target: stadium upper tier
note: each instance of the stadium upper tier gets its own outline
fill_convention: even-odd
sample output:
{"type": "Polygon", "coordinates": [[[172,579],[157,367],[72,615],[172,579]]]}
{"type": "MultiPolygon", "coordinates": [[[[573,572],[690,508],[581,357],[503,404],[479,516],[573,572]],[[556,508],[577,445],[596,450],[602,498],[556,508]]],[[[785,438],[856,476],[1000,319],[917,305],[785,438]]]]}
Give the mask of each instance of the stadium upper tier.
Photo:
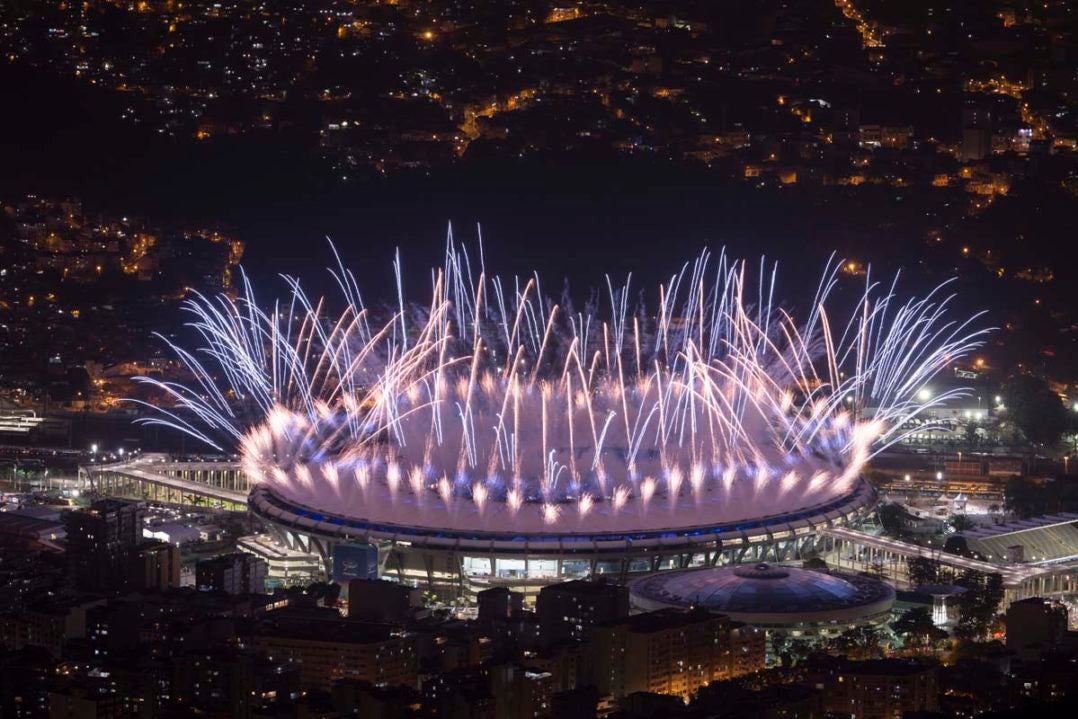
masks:
{"type": "MultiPolygon", "coordinates": [[[[535,515],[530,522],[515,522],[508,516],[482,525],[451,515],[443,508],[426,507],[426,513],[410,512],[406,504],[391,507],[385,512],[350,513],[344,505],[335,510],[313,507],[286,498],[268,486],[255,486],[249,498],[250,507],[257,515],[287,530],[337,541],[404,542],[411,548],[466,550],[487,553],[538,554],[561,554],[632,553],[658,550],[685,551],[717,546],[788,539],[812,533],[822,527],[844,525],[873,508],[877,494],[867,482],[860,481],[849,492],[814,505],[791,508],[785,512],[767,512],[767,503],[754,505],[764,512],[727,513],[708,522],[697,507],[686,506],[685,515],[674,511],[643,515],[629,511],[607,519],[600,515],[585,522],[568,521],[551,526],[535,515]]],[[[521,512],[517,517],[542,510],[537,506],[521,512]]]]}
{"type": "Polygon", "coordinates": [[[1078,514],[1062,513],[1055,515],[1040,516],[961,532],[954,538],[964,540],[968,549],[990,561],[999,562],[1007,561],[1031,563],[1078,560],[1078,514]]]}

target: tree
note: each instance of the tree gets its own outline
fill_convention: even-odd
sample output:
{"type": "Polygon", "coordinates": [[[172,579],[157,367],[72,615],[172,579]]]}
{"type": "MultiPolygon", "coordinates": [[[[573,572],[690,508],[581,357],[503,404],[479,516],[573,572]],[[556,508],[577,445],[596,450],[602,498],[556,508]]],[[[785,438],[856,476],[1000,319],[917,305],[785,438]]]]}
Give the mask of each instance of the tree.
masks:
{"type": "Polygon", "coordinates": [[[957,533],[972,530],[977,526],[966,514],[955,514],[950,519],[948,523],[953,531],[957,533]]]}
{"type": "Polygon", "coordinates": [[[1006,510],[1023,518],[1044,514],[1046,496],[1039,484],[1027,477],[1016,477],[1009,478],[1004,489],[1004,502],[1006,510]]]}
{"type": "Polygon", "coordinates": [[[776,637],[773,641],[773,651],[779,658],[783,667],[792,667],[802,662],[813,653],[813,645],[809,642],[805,640],[788,636],[776,637]]]}
{"type": "Polygon", "coordinates": [[[880,523],[886,535],[893,536],[902,536],[905,532],[909,515],[902,506],[896,503],[884,503],[879,506],[877,510],[877,515],[880,523]]]}
{"type": "Polygon", "coordinates": [[[907,561],[910,582],[914,587],[918,586],[935,583],[939,580],[940,564],[938,560],[925,557],[909,557],[907,561]]]}
{"type": "Polygon", "coordinates": [[[965,570],[955,583],[965,588],[965,592],[957,596],[957,603],[959,610],[959,619],[955,630],[956,636],[962,639],[977,640],[982,639],[995,619],[1004,594],[1002,575],[996,573],[988,574],[972,570],[965,570]]]}
{"type": "Polygon", "coordinates": [[[879,631],[874,628],[862,626],[849,629],[830,641],[830,646],[836,652],[858,658],[868,658],[882,656],[883,648],[879,631]]]}
{"type": "Polygon", "coordinates": [[[341,585],[335,582],[330,582],[316,581],[305,586],[299,593],[312,603],[324,606],[335,606],[339,601],[341,590],[341,585]]]}
{"type": "MultiPolygon", "coordinates": [[[[700,688],[692,698],[691,707],[694,713],[699,712],[705,715],[724,714],[730,712],[731,708],[750,703],[756,698],[754,692],[732,680],[711,682],[700,688]]],[[[665,712],[661,711],[652,714],[652,716],[664,716],[665,712]]]]}
{"type": "Polygon", "coordinates": [[[1007,510],[1023,518],[1061,512],[1078,512],[1078,482],[1073,478],[1060,478],[1053,481],[1041,482],[1029,478],[1013,477],[1006,484],[1004,490],[1005,506],[1007,510]]]}
{"type": "Polygon", "coordinates": [[[934,626],[930,612],[927,608],[921,607],[917,607],[907,611],[896,619],[892,624],[892,628],[895,633],[900,636],[905,636],[919,632],[923,632],[929,627],[934,626]]]}
{"type": "Polygon", "coordinates": [[[1029,375],[1019,375],[1011,380],[1004,389],[1004,393],[1007,415],[1030,443],[1037,445],[1055,445],[1072,424],[1066,408],[1060,398],[1043,379],[1029,375]]]}
{"type": "Polygon", "coordinates": [[[907,645],[918,646],[925,646],[947,638],[947,633],[936,626],[932,619],[930,610],[923,607],[917,607],[906,612],[893,622],[892,629],[896,635],[900,636],[907,645]]]}
{"type": "Polygon", "coordinates": [[[187,500],[192,506],[197,507],[205,503],[205,497],[200,495],[192,494],[187,494],[182,497],[187,500]]]}

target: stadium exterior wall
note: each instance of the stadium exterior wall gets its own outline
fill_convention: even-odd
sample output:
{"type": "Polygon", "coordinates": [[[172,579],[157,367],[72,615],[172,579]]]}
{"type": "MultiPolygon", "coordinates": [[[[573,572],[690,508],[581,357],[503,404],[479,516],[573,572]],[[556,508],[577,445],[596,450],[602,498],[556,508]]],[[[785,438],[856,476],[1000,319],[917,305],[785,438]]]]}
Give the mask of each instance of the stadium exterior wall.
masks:
{"type": "Polygon", "coordinates": [[[823,504],[784,514],[760,517],[716,526],[690,527],[660,532],[546,533],[526,537],[486,532],[447,531],[385,524],[316,510],[281,498],[266,486],[256,486],[249,492],[249,509],[266,523],[274,537],[289,547],[320,555],[330,576],[334,546],[343,543],[363,543],[378,547],[379,573],[410,584],[425,585],[447,596],[468,596],[492,586],[504,586],[531,595],[547,584],[601,573],[622,581],[659,570],[765,561],[789,561],[823,549],[822,529],[856,523],[872,511],[878,501],[875,489],[862,479],[851,492],[823,504]]]}

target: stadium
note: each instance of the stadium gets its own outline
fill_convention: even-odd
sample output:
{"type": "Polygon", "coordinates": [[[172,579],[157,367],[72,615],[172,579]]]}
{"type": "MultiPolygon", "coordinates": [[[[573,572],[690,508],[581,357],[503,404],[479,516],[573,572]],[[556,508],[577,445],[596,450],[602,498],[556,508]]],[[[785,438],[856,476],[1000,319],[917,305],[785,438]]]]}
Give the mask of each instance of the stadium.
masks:
{"type": "Polygon", "coordinates": [[[663,569],[797,558],[822,528],[856,522],[874,507],[876,495],[860,474],[875,452],[898,440],[910,420],[955,395],[918,393],[939,372],[981,344],[982,333],[947,317],[950,299],[939,290],[905,301],[869,281],[843,314],[828,308],[840,264],[828,264],[816,295],[801,306],[776,301],[776,269],[762,265],[755,277],[745,262],[704,253],[659,287],[652,307],[607,278],[607,298],[578,308],[565,296],[559,304],[541,293],[540,277],[499,279],[450,242],[443,267],[432,270],[431,293],[417,301],[404,300],[401,266],[395,265],[399,304],[392,313],[366,308],[352,274],[342,266],[335,272],[345,309],[330,313],[326,300],[309,300],[296,280],[288,279],[290,294],[267,311],[249,288],[241,299],[195,297],[186,304],[202,346],[193,351],[171,345],[196,380],[187,385],[146,378],[162,398],[143,421],[175,428],[222,452],[238,450],[252,510],[288,546],[319,554],[330,569],[337,551],[357,545],[377,546],[380,572],[461,594],[500,583],[531,591],[544,583],[593,574],[636,575],[663,569]]]}
{"type": "Polygon", "coordinates": [[[446,513],[427,513],[422,524],[386,514],[371,520],[346,513],[316,509],[283,499],[270,488],[257,485],[248,498],[251,510],[268,523],[283,544],[321,555],[331,565],[336,548],[356,543],[379,547],[381,571],[398,579],[469,594],[500,584],[531,594],[547,583],[605,573],[623,579],[660,570],[763,560],[781,561],[795,559],[808,550],[815,551],[820,528],[857,522],[875,506],[875,491],[863,480],[851,492],[826,503],[786,513],[741,518],[725,522],[645,529],[646,524],[625,520],[621,531],[577,530],[529,532],[506,521],[504,529],[470,530],[446,513]]]}

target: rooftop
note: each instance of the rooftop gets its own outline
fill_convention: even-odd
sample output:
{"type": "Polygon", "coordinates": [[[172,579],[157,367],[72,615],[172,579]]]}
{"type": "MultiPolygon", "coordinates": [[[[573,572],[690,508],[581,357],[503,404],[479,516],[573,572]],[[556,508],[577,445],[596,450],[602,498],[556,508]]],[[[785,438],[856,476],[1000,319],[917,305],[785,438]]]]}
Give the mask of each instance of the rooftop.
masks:
{"type": "Polygon", "coordinates": [[[1007,558],[1012,547],[1022,546],[1022,562],[1054,562],[1078,558],[1078,514],[1062,513],[1054,515],[1048,515],[965,531],[955,536],[965,540],[968,548],[982,555],[990,561],[1001,561],[1007,558]]]}
{"type": "Polygon", "coordinates": [[[975,529],[964,531],[960,534],[968,539],[994,537],[1031,531],[1044,528],[1078,523],[1078,514],[1072,513],[1059,513],[1006,522],[1001,524],[979,527],[975,529]]]}
{"type": "Polygon", "coordinates": [[[918,674],[934,669],[935,665],[909,659],[891,658],[873,660],[850,662],[844,670],[844,673],[866,676],[906,676],[918,674]]]}
{"type": "Polygon", "coordinates": [[[688,609],[680,608],[672,608],[632,615],[628,617],[605,622],[604,626],[627,626],[630,632],[643,633],[656,632],[698,623],[705,620],[716,618],[722,615],[707,609],[694,607],[688,609]]]}
{"type": "Polygon", "coordinates": [[[399,630],[390,625],[384,624],[341,619],[335,610],[322,610],[312,611],[305,609],[295,610],[290,608],[272,613],[267,622],[257,633],[259,637],[353,644],[368,644],[384,642],[399,634],[399,630]]]}
{"type": "Polygon", "coordinates": [[[582,579],[572,580],[543,587],[539,594],[571,593],[595,596],[610,594],[618,594],[625,591],[624,586],[608,582],[601,578],[594,581],[582,579]]]}
{"type": "Polygon", "coordinates": [[[675,606],[697,606],[732,615],[791,615],[849,610],[893,601],[894,589],[879,580],[858,575],[834,573],[760,563],[727,567],[670,571],[642,578],[629,585],[634,597],[652,602],[675,606]]]}

